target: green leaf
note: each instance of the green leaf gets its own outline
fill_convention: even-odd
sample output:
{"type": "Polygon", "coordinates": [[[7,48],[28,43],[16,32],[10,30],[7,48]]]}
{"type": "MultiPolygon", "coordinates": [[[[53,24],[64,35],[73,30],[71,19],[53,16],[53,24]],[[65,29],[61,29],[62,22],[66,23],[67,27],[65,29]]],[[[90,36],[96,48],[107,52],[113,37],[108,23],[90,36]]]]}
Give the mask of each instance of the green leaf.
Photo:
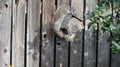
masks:
{"type": "Polygon", "coordinates": [[[110,32],[110,29],[108,27],[102,26],[102,30],[105,32],[110,32]]]}
{"type": "Polygon", "coordinates": [[[111,23],[109,28],[110,28],[111,31],[115,29],[114,25],[111,23]]]}
{"type": "Polygon", "coordinates": [[[96,31],[98,29],[97,24],[98,23],[93,23],[92,26],[96,31]]]}
{"type": "Polygon", "coordinates": [[[112,44],[117,48],[115,49],[120,50],[120,46],[117,42],[113,41],[112,40],[112,44]]]}
{"type": "Polygon", "coordinates": [[[95,10],[99,7],[98,6],[95,2],[92,6],[92,11],[97,11],[95,10]]]}
{"type": "Polygon", "coordinates": [[[107,39],[107,42],[111,42],[114,38],[115,37],[111,36],[107,39]]]}
{"type": "Polygon", "coordinates": [[[89,24],[88,22],[88,30],[94,23],[95,22],[90,22],[89,24]]]}
{"type": "Polygon", "coordinates": [[[112,42],[112,44],[113,44],[111,48],[116,51],[116,50],[120,51],[120,18],[119,20],[120,16],[120,0],[101,0],[100,2],[96,4],[97,3],[93,4],[92,12],[90,13],[85,14],[86,17],[91,21],[88,25],[88,28],[92,27],[93,29],[97,29],[98,27],[97,23],[98,24],[99,22],[102,31],[105,32],[112,33],[112,34],[107,40],[108,42],[112,42]],[[115,4],[113,8],[114,15],[112,14],[108,14],[110,15],[106,14],[107,10],[106,9],[110,8],[110,7],[113,2],[115,4]],[[113,20],[114,18],[114,22],[113,20]]]}
{"type": "Polygon", "coordinates": [[[90,14],[88,13],[84,13],[84,16],[88,18],[90,18],[90,14]]]}

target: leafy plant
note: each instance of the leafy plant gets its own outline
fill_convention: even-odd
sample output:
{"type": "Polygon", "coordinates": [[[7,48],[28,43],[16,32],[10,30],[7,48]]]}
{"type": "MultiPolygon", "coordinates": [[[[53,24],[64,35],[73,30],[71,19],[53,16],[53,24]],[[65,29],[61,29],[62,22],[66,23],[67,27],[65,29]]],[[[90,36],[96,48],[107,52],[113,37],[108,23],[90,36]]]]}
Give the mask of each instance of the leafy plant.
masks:
{"type": "Polygon", "coordinates": [[[96,7],[93,7],[93,11],[90,13],[86,13],[86,17],[91,21],[88,25],[89,29],[91,27],[93,27],[93,29],[98,29],[98,24],[100,24],[100,27],[103,32],[105,32],[112,33],[112,34],[108,39],[108,41],[112,43],[113,45],[112,44],[111,48],[116,51],[120,51],[120,0],[103,0],[101,1],[94,6],[96,7]],[[109,14],[107,14],[107,13],[109,9],[109,14]]]}

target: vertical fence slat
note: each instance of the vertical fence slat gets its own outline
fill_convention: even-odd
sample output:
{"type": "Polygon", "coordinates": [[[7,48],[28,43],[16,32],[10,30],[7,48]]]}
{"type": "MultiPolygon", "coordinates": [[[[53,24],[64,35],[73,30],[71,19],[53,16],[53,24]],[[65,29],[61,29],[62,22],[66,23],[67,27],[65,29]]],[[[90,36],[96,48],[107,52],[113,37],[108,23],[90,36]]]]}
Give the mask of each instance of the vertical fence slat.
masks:
{"type": "MultiPolygon", "coordinates": [[[[111,50],[111,60],[110,62],[111,64],[110,63],[111,67],[120,67],[120,53],[119,52],[115,52],[111,50]]],[[[113,10],[113,14],[115,17],[116,14],[114,9],[113,10]]],[[[115,9],[116,4],[113,4],[113,9],[114,7],[115,9]]],[[[111,45],[112,45],[112,44],[111,43],[111,45]]]]}
{"type": "Polygon", "coordinates": [[[110,55],[110,45],[111,44],[107,43],[107,39],[109,35],[108,33],[101,33],[101,31],[99,31],[99,37],[98,41],[99,39],[98,46],[98,64],[97,62],[98,65],[96,66],[101,67],[109,67],[110,55]]]}
{"type": "MultiPolygon", "coordinates": [[[[91,21],[88,19],[86,19],[85,24],[85,34],[84,47],[84,67],[96,67],[96,34],[94,30],[92,28],[88,29],[88,23],[91,21]]],[[[86,13],[91,12],[92,12],[92,8],[94,3],[95,3],[95,0],[86,0],[86,13]]]]}
{"type": "MultiPolygon", "coordinates": [[[[69,43],[58,38],[56,38],[56,67],[60,67],[60,66],[64,67],[68,67],[68,47],[69,45],[67,44],[69,43]]],[[[69,5],[69,3],[70,5],[69,0],[57,0],[57,8],[58,8],[62,5],[69,5]]]]}
{"type": "Polygon", "coordinates": [[[56,0],[57,2],[57,7],[61,6],[62,5],[69,5],[70,3],[70,1],[68,0],[56,0]]]}
{"type": "Polygon", "coordinates": [[[9,0],[0,0],[0,67],[6,67],[4,66],[10,64],[10,46],[11,32],[11,2],[13,1],[9,0]]]}
{"type": "Polygon", "coordinates": [[[57,39],[56,50],[56,67],[60,67],[61,64],[63,67],[68,67],[68,43],[64,41],[59,41],[61,40],[57,39]]]}
{"type": "MultiPolygon", "coordinates": [[[[105,33],[107,32],[103,33],[101,29],[102,24],[99,24],[99,28],[98,39],[98,50],[97,48],[98,52],[98,56],[97,60],[98,58],[97,62],[97,66],[100,67],[111,67],[109,66],[110,58],[110,43],[107,42],[107,40],[110,35],[110,33],[105,33]]],[[[107,10],[106,12],[106,16],[107,14],[111,14],[109,13],[113,11],[110,10],[107,10]]],[[[103,0],[99,0],[101,1],[103,0]]]]}
{"type": "Polygon", "coordinates": [[[53,13],[55,9],[55,0],[43,0],[43,4],[42,17],[42,50],[41,63],[41,67],[53,67],[54,65],[54,35],[53,31],[52,27],[53,29],[52,21],[53,17],[53,13]]]}
{"type": "Polygon", "coordinates": [[[112,53],[111,62],[111,67],[120,67],[120,54],[118,53],[112,53]]]}
{"type": "MultiPolygon", "coordinates": [[[[101,29],[101,25],[99,25],[98,40],[98,47],[97,44],[97,32],[91,28],[89,30],[87,26],[87,24],[90,22],[89,19],[86,19],[85,24],[85,33],[84,35],[82,31],[78,33],[77,34],[78,39],[75,39],[73,42],[69,43],[58,38],[57,37],[55,42],[54,41],[54,33],[52,27],[53,14],[55,10],[55,1],[57,1],[56,4],[57,8],[61,5],[65,4],[67,5],[71,5],[71,6],[74,10],[75,16],[76,16],[81,19],[83,19],[83,8],[84,0],[0,0],[0,67],[6,67],[4,66],[10,64],[10,49],[11,41],[12,41],[12,67],[23,67],[27,65],[26,67],[54,67],[54,65],[56,65],[55,67],[60,67],[61,64],[62,66],[63,67],[69,67],[69,61],[70,63],[70,67],[83,67],[81,66],[88,67],[110,67],[110,46],[108,42],[107,44],[107,39],[110,35],[107,33],[102,33],[100,27],[101,29]],[[27,50],[26,59],[25,56],[25,38],[27,33],[27,50]],[[84,64],[82,64],[82,52],[83,40],[84,42],[84,64]],[[11,39],[11,17],[13,14],[12,36],[12,40],[9,39],[11,39]],[[25,35],[26,17],[26,11],[27,10],[27,31],[25,35]],[[28,8],[26,9],[26,1],[28,1],[28,8]],[[43,8],[42,12],[41,10],[41,3],[43,7],[43,8]],[[84,41],[83,39],[83,34],[85,37],[84,41]],[[71,52],[69,53],[69,47],[71,52]],[[40,46],[41,44],[41,48],[40,50],[40,46]],[[42,35],[42,36],[39,35],[43,34],[42,35]],[[53,47],[56,46],[56,48],[53,47]],[[56,51],[53,50],[56,49],[56,51]],[[41,39],[39,38],[42,37],[41,39]],[[98,48],[97,50],[95,49],[98,48]],[[41,51],[41,56],[40,54],[41,51]],[[55,54],[53,53],[56,52],[55,54]],[[27,62],[24,61],[26,60],[27,62]]],[[[116,54],[112,54],[111,59],[111,67],[120,67],[120,62],[119,64],[120,59],[119,56],[120,54],[114,53],[116,54]]],[[[86,0],[86,12],[90,12],[92,11],[93,3],[97,2],[95,0],[86,0]]],[[[80,23],[82,27],[83,26],[82,22],[77,21],[73,19],[72,21],[80,23]]]]}
{"type": "Polygon", "coordinates": [[[40,41],[41,43],[40,38],[40,30],[39,32],[40,28],[40,9],[41,11],[40,6],[41,3],[39,2],[42,0],[28,0],[28,15],[27,20],[28,18],[27,23],[27,67],[39,67],[39,54],[40,56],[39,51],[40,41]]]}
{"type": "MultiPolygon", "coordinates": [[[[70,67],[82,67],[82,52],[83,38],[83,31],[79,31],[79,33],[78,31],[76,37],[72,43],[71,41],[71,53],[70,51],[71,55],[69,59],[71,60],[70,61],[70,67]]],[[[84,4],[83,0],[72,0],[71,5],[71,7],[74,11],[74,15],[82,20],[83,20],[83,4],[84,4]]],[[[83,22],[80,22],[78,19],[78,21],[74,19],[75,20],[72,20],[74,24],[76,22],[77,23],[82,25],[78,25],[82,28],[83,26],[83,22]]],[[[82,29],[81,28],[81,30],[82,30],[82,29]]]]}
{"type": "Polygon", "coordinates": [[[25,47],[25,11],[26,1],[25,0],[21,0],[18,2],[15,0],[13,0],[13,25],[12,29],[13,27],[12,36],[12,66],[15,67],[24,67],[24,55],[25,49],[24,51],[25,47]]]}

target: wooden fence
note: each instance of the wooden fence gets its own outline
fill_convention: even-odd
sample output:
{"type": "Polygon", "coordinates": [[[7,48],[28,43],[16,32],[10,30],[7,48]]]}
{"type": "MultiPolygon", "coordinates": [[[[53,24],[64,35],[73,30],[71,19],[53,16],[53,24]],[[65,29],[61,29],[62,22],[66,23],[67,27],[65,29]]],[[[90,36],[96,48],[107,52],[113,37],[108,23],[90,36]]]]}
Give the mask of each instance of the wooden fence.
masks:
{"type": "Polygon", "coordinates": [[[85,18],[84,13],[87,12],[91,12],[92,10],[92,4],[96,2],[98,2],[94,0],[0,0],[0,67],[7,67],[8,65],[12,65],[12,67],[120,67],[120,54],[116,53],[115,54],[111,51],[110,47],[110,43],[107,43],[106,41],[109,35],[108,33],[101,33],[100,29],[96,31],[91,28],[89,30],[87,27],[88,22],[89,24],[89,20],[85,18]],[[56,37],[53,32],[53,28],[52,23],[53,15],[55,11],[59,6],[64,4],[69,5],[74,9],[75,14],[78,18],[82,18],[84,20],[83,23],[84,29],[79,33],[78,34],[78,39],[73,41],[74,42],[69,42],[69,43],[56,37]]]}

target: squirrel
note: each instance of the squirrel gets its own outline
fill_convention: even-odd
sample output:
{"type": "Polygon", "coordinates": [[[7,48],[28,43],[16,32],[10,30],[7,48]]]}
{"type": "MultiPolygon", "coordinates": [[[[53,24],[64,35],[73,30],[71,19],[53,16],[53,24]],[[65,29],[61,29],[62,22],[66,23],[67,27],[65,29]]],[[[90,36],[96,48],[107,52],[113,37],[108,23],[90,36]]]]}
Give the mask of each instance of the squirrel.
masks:
{"type": "Polygon", "coordinates": [[[73,39],[74,39],[76,34],[74,33],[69,32],[69,30],[67,26],[67,24],[68,24],[70,19],[73,17],[74,17],[79,20],[82,21],[82,20],[76,17],[73,13],[73,9],[71,9],[69,5],[62,5],[59,7],[58,8],[55,13],[54,16],[53,22],[54,20],[53,26],[54,32],[61,38],[66,40],[67,41],[73,41],[73,39]]]}

